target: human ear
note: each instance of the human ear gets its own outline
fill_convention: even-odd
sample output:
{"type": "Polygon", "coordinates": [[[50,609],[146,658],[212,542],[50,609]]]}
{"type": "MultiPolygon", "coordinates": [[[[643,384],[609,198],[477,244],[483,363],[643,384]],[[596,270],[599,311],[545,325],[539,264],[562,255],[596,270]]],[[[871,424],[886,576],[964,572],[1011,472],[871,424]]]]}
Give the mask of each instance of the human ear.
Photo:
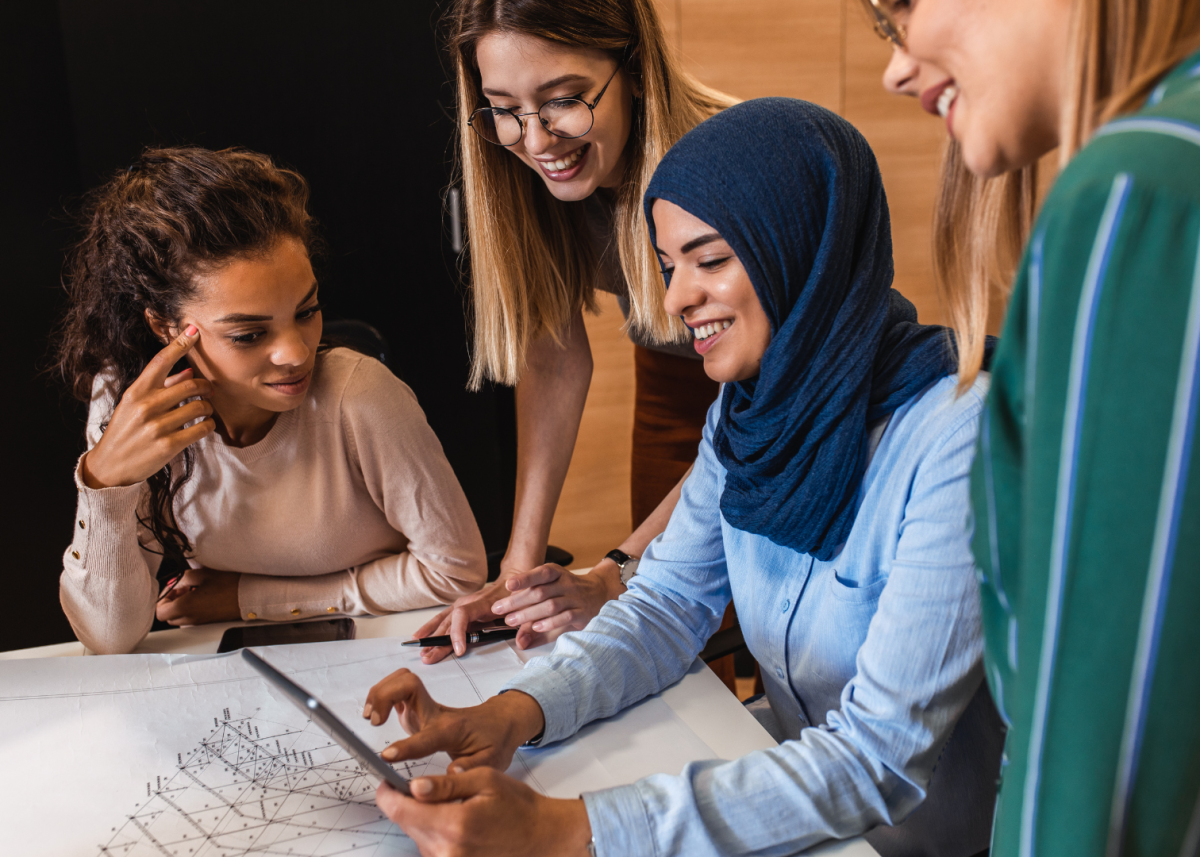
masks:
{"type": "Polygon", "coordinates": [[[144,310],[144,316],[148,325],[156,338],[164,343],[169,342],[178,332],[173,324],[154,314],[149,308],[144,310]]]}

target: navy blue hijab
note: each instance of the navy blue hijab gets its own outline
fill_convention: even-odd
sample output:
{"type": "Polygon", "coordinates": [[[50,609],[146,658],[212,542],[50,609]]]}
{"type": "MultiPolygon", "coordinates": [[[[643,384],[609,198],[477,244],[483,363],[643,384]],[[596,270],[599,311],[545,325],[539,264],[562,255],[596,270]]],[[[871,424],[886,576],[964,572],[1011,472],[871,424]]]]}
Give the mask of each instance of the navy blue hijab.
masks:
{"type": "Polygon", "coordinates": [[[873,153],[859,131],[835,114],[805,101],[767,97],[730,107],[688,132],[661,161],[644,197],[645,211],[654,240],[653,201],[667,199],[715,229],[737,254],[769,319],[772,337],[755,378],[725,385],[714,443],[716,456],[728,472],[720,506],[725,519],[736,527],[824,561],[833,558],[849,535],[857,510],[857,494],[866,466],[868,426],[897,409],[928,384],[954,371],[956,358],[945,328],[919,325],[914,306],[891,288],[893,269],[889,216],[883,185],[873,153]]]}

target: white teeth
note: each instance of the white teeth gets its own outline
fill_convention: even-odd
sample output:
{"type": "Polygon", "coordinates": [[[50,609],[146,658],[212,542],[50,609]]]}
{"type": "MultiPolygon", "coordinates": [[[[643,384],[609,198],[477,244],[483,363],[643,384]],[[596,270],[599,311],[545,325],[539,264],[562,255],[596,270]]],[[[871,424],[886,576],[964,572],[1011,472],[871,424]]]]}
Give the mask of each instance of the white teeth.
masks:
{"type": "Polygon", "coordinates": [[[702,325],[693,329],[694,338],[697,340],[704,340],[729,327],[732,322],[726,321],[720,321],[702,325]]]}
{"type": "Polygon", "coordinates": [[[543,162],[544,168],[550,171],[557,172],[569,169],[577,163],[582,154],[583,150],[582,148],[564,157],[551,162],[543,162]]]}
{"type": "Polygon", "coordinates": [[[942,118],[946,118],[953,102],[958,94],[958,88],[953,84],[946,87],[938,98],[936,105],[938,113],[942,118]]]}

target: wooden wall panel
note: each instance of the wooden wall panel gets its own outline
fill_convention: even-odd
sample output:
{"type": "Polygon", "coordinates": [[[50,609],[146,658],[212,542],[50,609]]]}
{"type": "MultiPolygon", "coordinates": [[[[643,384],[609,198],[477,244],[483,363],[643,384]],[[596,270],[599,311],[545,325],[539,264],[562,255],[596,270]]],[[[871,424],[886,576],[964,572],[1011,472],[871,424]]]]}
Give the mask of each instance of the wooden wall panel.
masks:
{"type": "Polygon", "coordinates": [[[842,77],[841,73],[842,9],[834,0],[679,0],[682,53],[686,67],[705,83],[743,99],[775,95],[803,98],[835,110],[840,110],[842,77]]]}
{"type": "Polygon", "coordinates": [[[584,314],[595,367],[573,456],[551,529],[550,542],[573,553],[576,559],[574,567],[590,567],[625,539],[632,530],[629,486],[634,394],[633,346],[621,329],[623,317],[614,295],[597,293],[601,313],[597,315],[584,314]]]}
{"type": "Polygon", "coordinates": [[[893,95],[883,90],[882,75],[891,55],[891,48],[874,33],[860,7],[860,0],[842,0],[846,5],[845,102],[843,115],[863,133],[876,154],[884,181],[891,216],[896,288],[916,304],[922,322],[939,323],[945,319],[936,298],[932,264],[932,219],[946,129],[943,120],[925,113],[914,98],[893,95]]]}
{"type": "Polygon", "coordinates": [[[676,50],[680,50],[680,5],[683,0],[653,0],[654,6],[656,7],[667,38],[676,50]]]}

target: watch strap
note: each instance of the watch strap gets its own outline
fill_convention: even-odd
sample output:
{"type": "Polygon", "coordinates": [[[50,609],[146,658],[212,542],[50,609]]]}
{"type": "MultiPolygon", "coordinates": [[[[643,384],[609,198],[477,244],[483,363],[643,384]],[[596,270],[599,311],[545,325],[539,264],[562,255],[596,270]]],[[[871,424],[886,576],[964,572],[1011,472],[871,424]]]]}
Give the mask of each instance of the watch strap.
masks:
{"type": "Polygon", "coordinates": [[[622,551],[618,548],[609,551],[605,556],[605,558],[613,560],[619,567],[622,567],[634,557],[622,551]]]}

